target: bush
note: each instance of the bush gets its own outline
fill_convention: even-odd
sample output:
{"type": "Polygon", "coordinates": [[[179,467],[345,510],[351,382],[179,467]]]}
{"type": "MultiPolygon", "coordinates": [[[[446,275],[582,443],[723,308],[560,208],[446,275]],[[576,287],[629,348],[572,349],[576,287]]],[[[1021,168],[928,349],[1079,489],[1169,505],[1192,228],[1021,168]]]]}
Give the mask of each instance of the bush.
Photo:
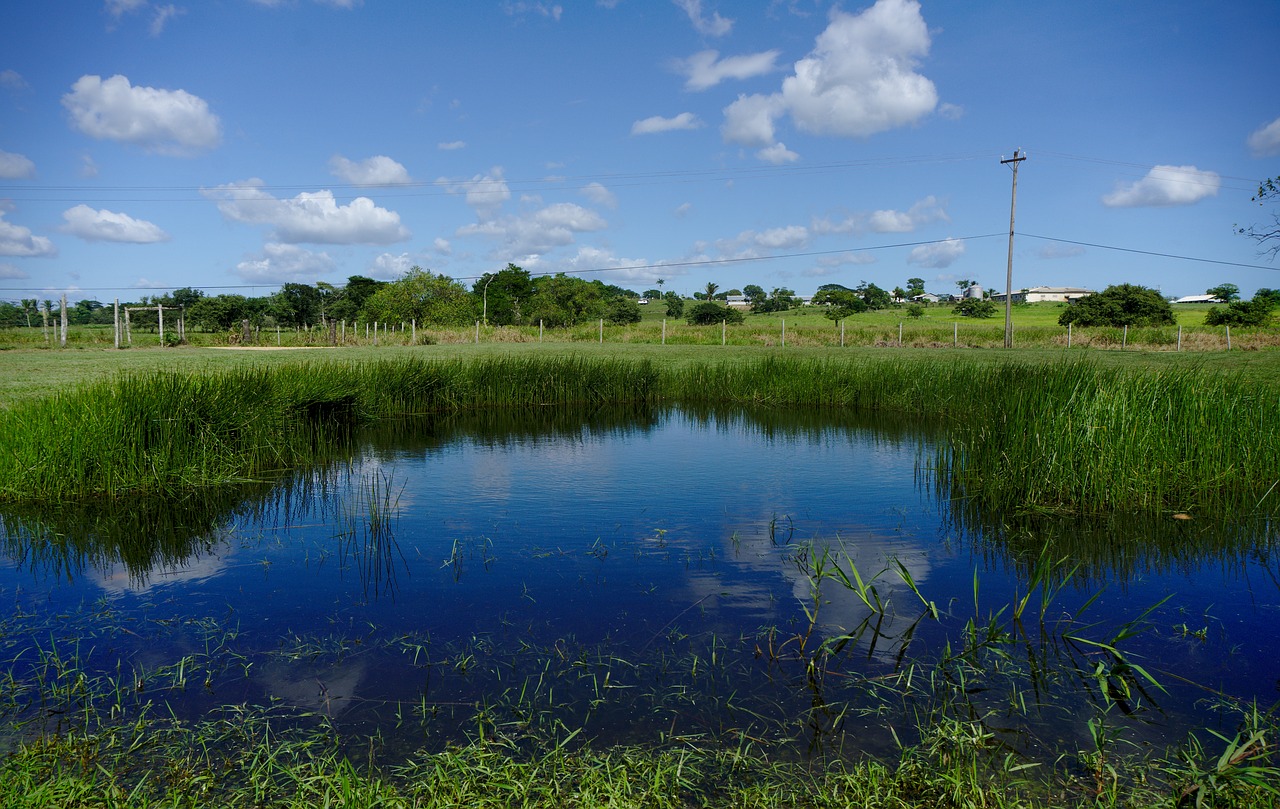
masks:
{"type": "Polygon", "coordinates": [[[744,316],[741,311],[712,302],[701,302],[689,308],[686,320],[691,325],[711,325],[723,322],[730,324],[740,324],[744,322],[744,316]]]}
{"type": "Polygon", "coordinates": [[[990,318],[995,316],[997,312],[997,306],[990,301],[977,298],[967,298],[962,300],[953,308],[953,312],[965,317],[980,318],[990,318]]]}
{"type": "Polygon", "coordinates": [[[1272,310],[1275,305],[1268,297],[1260,298],[1255,296],[1253,300],[1247,301],[1233,301],[1224,309],[1215,306],[1209,309],[1205,316],[1205,324],[1210,326],[1229,325],[1252,326],[1264,326],[1270,319],[1272,310]]]}
{"type": "Polygon", "coordinates": [[[639,305],[633,298],[618,297],[610,301],[605,318],[611,325],[625,325],[640,322],[642,317],[639,305]]]}
{"type": "Polygon", "coordinates": [[[1158,291],[1146,287],[1129,284],[1121,284],[1108,287],[1102,292],[1080,299],[1062,313],[1059,319],[1059,325],[1074,324],[1081,327],[1098,326],[1109,326],[1113,327],[1174,325],[1175,321],[1170,304],[1158,291]]]}

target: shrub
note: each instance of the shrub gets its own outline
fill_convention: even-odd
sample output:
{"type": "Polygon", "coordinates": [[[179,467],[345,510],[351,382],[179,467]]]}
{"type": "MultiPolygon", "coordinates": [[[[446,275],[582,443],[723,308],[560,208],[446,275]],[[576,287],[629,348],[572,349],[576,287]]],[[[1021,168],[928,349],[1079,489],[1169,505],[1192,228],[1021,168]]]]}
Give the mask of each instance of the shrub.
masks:
{"type": "Polygon", "coordinates": [[[744,316],[741,311],[712,302],[701,302],[689,308],[686,320],[690,325],[711,325],[723,322],[730,324],[740,324],[744,322],[744,316]]]}
{"type": "Polygon", "coordinates": [[[1224,309],[1215,306],[1209,309],[1205,316],[1205,324],[1210,326],[1229,325],[1252,326],[1264,326],[1270,319],[1272,310],[1275,305],[1270,298],[1255,296],[1253,300],[1247,301],[1233,301],[1224,309]]]}
{"type": "Polygon", "coordinates": [[[1114,327],[1175,325],[1175,320],[1169,302],[1157,291],[1143,286],[1127,284],[1109,286],[1102,292],[1080,299],[1062,313],[1059,319],[1059,325],[1074,324],[1078,326],[1109,326],[1114,327]]]}
{"type": "Polygon", "coordinates": [[[965,317],[980,318],[990,318],[995,316],[997,312],[997,306],[990,301],[977,298],[964,298],[953,308],[953,312],[965,317]]]}

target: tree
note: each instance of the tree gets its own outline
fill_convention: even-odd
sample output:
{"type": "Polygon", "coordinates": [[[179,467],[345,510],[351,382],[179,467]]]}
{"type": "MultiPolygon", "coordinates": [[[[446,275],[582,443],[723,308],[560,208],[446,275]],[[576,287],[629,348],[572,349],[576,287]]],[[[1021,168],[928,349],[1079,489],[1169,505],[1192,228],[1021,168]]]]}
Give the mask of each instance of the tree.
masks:
{"type": "Polygon", "coordinates": [[[969,279],[960,279],[955,282],[958,288],[963,291],[974,285],[975,282],[969,279]]]}
{"type": "Polygon", "coordinates": [[[652,300],[662,299],[662,294],[661,290],[654,288],[656,289],[650,289],[645,291],[643,296],[647,299],[652,300]]]}
{"type": "Polygon", "coordinates": [[[704,293],[706,301],[711,301],[715,299],[717,291],[719,288],[718,284],[711,282],[707,282],[704,293]]]}
{"type": "Polygon", "coordinates": [[[673,291],[668,291],[663,294],[662,298],[666,305],[666,313],[667,317],[678,318],[682,316],[684,307],[684,301],[678,294],[673,291]]]}
{"type": "Polygon", "coordinates": [[[854,290],[866,305],[868,309],[875,310],[889,308],[892,304],[892,297],[890,293],[874,284],[862,281],[858,287],[854,290]]]}
{"type": "Polygon", "coordinates": [[[321,296],[319,290],[307,284],[295,283],[285,283],[279,291],[270,297],[267,311],[279,324],[296,328],[315,323],[320,319],[321,309],[321,296]]]}
{"type": "Polygon", "coordinates": [[[1211,307],[1205,315],[1205,324],[1213,326],[1226,325],[1255,326],[1263,326],[1269,323],[1272,311],[1280,302],[1280,293],[1273,294],[1272,290],[1260,289],[1250,301],[1231,301],[1226,308],[1211,307]]]}
{"type": "Polygon", "coordinates": [[[906,306],[906,314],[913,319],[918,319],[922,317],[924,313],[924,309],[920,304],[913,303],[906,306]]]}
{"type": "Polygon", "coordinates": [[[824,314],[828,319],[839,321],[853,314],[865,312],[868,308],[864,300],[854,291],[839,285],[832,284],[821,286],[812,299],[812,303],[816,305],[825,305],[827,308],[824,314]]]}
{"type": "Polygon", "coordinates": [[[1170,303],[1156,290],[1131,284],[1121,284],[1108,287],[1102,292],[1079,299],[1065,310],[1059,318],[1060,325],[1074,324],[1078,326],[1146,326],[1173,325],[1175,321],[1170,303]]]}
{"type": "Polygon", "coordinates": [[[752,306],[753,310],[756,305],[763,302],[767,299],[767,293],[761,286],[753,284],[748,284],[743,287],[743,294],[748,304],[752,306]]]}
{"type": "MultiPolygon", "coordinates": [[[[1237,232],[1258,242],[1263,247],[1262,254],[1269,254],[1273,260],[1280,251],[1280,211],[1272,211],[1272,225],[1251,225],[1247,227],[1237,227],[1237,232]]],[[[1257,193],[1252,199],[1261,206],[1268,201],[1280,200],[1280,177],[1264,179],[1260,182],[1257,193]]]]}
{"type": "Polygon", "coordinates": [[[741,324],[745,318],[741,311],[720,304],[713,301],[705,301],[692,306],[689,310],[686,319],[690,325],[711,325],[723,322],[731,324],[741,324]]]}
{"type": "Polygon", "coordinates": [[[605,319],[612,325],[623,325],[640,322],[642,317],[639,305],[635,299],[624,296],[619,296],[609,301],[605,319]]]}
{"type": "Polygon", "coordinates": [[[506,267],[496,273],[485,273],[473,286],[472,291],[487,322],[499,325],[516,325],[524,323],[524,311],[533,293],[534,285],[529,272],[509,262],[506,267]]]}
{"type": "Polygon", "coordinates": [[[1234,284],[1228,283],[1224,283],[1211,288],[1207,289],[1205,294],[1214,296],[1224,302],[1229,303],[1239,299],[1239,288],[1234,284]]]}
{"type": "Polygon", "coordinates": [[[542,276],[536,279],[527,312],[528,322],[533,323],[540,321],[551,327],[572,326],[604,316],[606,305],[602,292],[602,287],[579,278],[560,273],[550,276],[542,276]]]}
{"type": "Polygon", "coordinates": [[[892,294],[895,301],[900,302],[908,298],[909,297],[908,292],[901,287],[895,287],[892,294]]]}
{"type": "Polygon", "coordinates": [[[997,307],[992,301],[976,298],[964,298],[953,308],[953,312],[965,317],[978,318],[990,318],[995,316],[997,312],[997,307]]]}
{"type": "Polygon", "coordinates": [[[444,275],[438,275],[414,265],[403,277],[384,286],[367,299],[364,306],[364,314],[369,320],[392,323],[416,321],[421,324],[433,324],[449,326],[460,326],[473,322],[476,316],[473,298],[462,284],[444,275]]]}
{"type": "Polygon", "coordinates": [[[924,293],[925,280],[921,278],[914,277],[907,280],[907,293],[910,298],[924,293]]]}
{"type": "Polygon", "coordinates": [[[786,288],[774,288],[768,297],[756,299],[751,306],[753,313],[766,313],[786,311],[798,305],[798,301],[793,290],[786,288]]]}

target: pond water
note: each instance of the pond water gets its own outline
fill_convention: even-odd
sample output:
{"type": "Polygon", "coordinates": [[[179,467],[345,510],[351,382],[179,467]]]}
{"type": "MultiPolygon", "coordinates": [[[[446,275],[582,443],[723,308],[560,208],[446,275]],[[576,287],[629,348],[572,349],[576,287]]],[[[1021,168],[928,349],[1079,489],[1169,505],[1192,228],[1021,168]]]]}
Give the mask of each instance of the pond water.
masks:
{"type": "Polygon", "coordinates": [[[0,595],[8,610],[0,640],[10,679],[0,690],[0,710],[29,734],[74,725],[89,701],[163,705],[181,719],[199,719],[230,705],[265,705],[285,721],[329,723],[357,754],[377,738],[382,762],[489,732],[643,744],[690,740],[765,748],[779,755],[893,755],[895,745],[953,721],[971,722],[1020,755],[1045,760],[1089,747],[1089,719],[1113,721],[1138,745],[1176,745],[1195,727],[1232,728],[1228,707],[1253,700],[1270,707],[1280,686],[1280,589],[1274,528],[1264,520],[1117,516],[1096,520],[999,515],[947,498],[930,472],[932,435],[915,425],[861,421],[831,413],[660,410],[479,416],[387,425],[352,438],[349,459],[278,481],[201,498],[5,513],[0,595]],[[79,692],[58,690],[72,670],[90,685],[79,692]]]}

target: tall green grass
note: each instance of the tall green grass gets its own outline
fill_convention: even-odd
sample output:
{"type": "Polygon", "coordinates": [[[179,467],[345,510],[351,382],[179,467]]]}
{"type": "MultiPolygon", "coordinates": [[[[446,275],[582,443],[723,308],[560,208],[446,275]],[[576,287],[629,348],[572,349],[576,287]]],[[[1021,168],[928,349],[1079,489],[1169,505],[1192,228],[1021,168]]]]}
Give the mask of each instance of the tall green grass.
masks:
{"type": "Polygon", "coordinates": [[[0,411],[0,500],[45,502],[139,493],[176,493],[203,487],[257,480],[341,454],[353,427],[401,417],[491,410],[626,404],[723,404],[886,413],[929,421],[946,428],[932,468],[938,482],[950,497],[978,500],[1002,511],[1260,508],[1274,513],[1280,505],[1280,399],[1274,387],[1249,386],[1231,377],[1192,369],[1140,373],[1082,362],[1002,363],[889,357],[863,362],[778,357],[664,366],[654,361],[565,355],[552,357],[496,357],[434,361],[412,356],[364,363],[324,362],[286,366],[250,366],[209,373],[169,371],[127,375],[0,411]]]}

